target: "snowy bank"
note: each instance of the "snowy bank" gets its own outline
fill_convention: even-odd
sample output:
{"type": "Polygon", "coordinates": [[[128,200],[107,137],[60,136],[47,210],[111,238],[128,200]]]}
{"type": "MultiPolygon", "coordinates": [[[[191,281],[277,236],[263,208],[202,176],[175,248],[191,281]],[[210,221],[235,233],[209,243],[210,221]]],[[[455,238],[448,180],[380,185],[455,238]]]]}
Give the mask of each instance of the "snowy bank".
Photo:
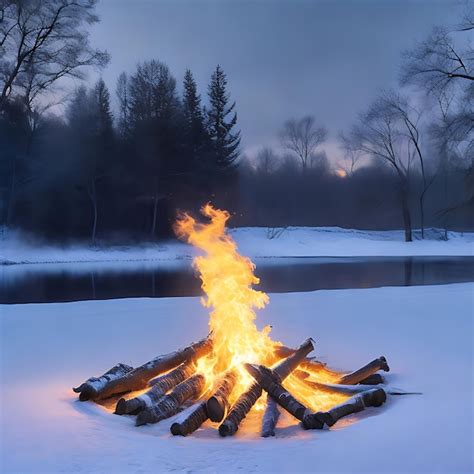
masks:
{"type": "MultiPolygon", "coordinates": [[[[426,230],[427,238],[423,240],[417,239],[410,243],[404,242],[404,231],[364,231],[329,227],[325,228],[293,227],[278,230],[258,228],[235,228],[230,231],[242,254],[252,257],[271,257],[338,256],[468,256],[474,254],[474,233],[466,233],[450,232],[448,242],[442,239],[443,234],[441,230],[431,229],[426,230]]],[[[177,240],[137,246],[97,247],[80,246],[58,247],[34,244],[26,240],[16,233],[5,233],[0,251],[0,264],[102,262],[110,265],[116,262],[160,262],[164,265],[169,265],[171,261],[178,259],[190,260],[195,254],[195,250],[177,240]]]]}
{"type": "Polygon", "coordinates": [[[188,438],[172,437],[168,431],[173,418],[152,426],[136,428],[130,418],[115,416],[92,404],[78,402],[70,388],[93,374],[98,375],[119,361],[135,365],[206,335],[207,313],[196,298],[110,300],[54,304],[1,306],[1,441],[0,471],[8,473],[45,472],[254,472],[472,472],[473,418],[472,399],[474,283],[445,286],[322,291],[307,293],[271,295],[270,305],[258,315],[258,325],[273,324],[273,337],[294,346],[310,335],[317,339],[316,353],[334,367],[348,369],[355,368],[382,354],[386,356],[392,369],[388,376],[390,384],[407,390],[424,392],[421,396],[392,397],[384,407],[367,411],[336,425],[330,431],[302,431],[289,416],[284,419],[275,439],[263,439],[254,434],[256,416],[246,420],[235,438],[220,439],[213,427],[206,426],[188,438]]]}

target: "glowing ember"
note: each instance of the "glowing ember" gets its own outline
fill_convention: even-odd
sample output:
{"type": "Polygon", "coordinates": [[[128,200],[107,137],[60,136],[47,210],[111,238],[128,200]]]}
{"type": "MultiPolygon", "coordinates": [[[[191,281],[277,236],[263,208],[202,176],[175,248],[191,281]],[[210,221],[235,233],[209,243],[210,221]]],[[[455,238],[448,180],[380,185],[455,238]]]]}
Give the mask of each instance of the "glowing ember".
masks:
{"type": "MultiPolygon", "coordinates": [[[[271,340],[268,326],[259,331],[255,323],[256,316],[255,309],[262,309],[269,301],[268,295],[251,287],[259,283],[259,279],[254,275],[255,266],[250,259],[239,254],[236,243],[226,231],[226,223],[230,216],[227,211],[219,210],[208,204],[200,210],[204,216],[211,220],[207,223],[200,223],[186,213],[180,215],[175,226],[176,234],[182,239],[204,251],[204,255],[196,257],[193,263],[200,274],[203,289],[207,297],[202,299],[203,306],[212,308],[209,321],[209,328],[212,334],[213,350],[209,356],[198,359],[198,372],[203,373],[210,389],[222,376],[226,370],[235,369],[239,374],[237,384],[232,393],[229,401],[234,402],[254,381],[244,367],[243,363],[255,363],[270,366],[279,361],[274,354],[275,347],[282,344],[271,340]]],[[[290,376],[285,382],[284,386],[299,396],[300,400],[313,409],[325,409],[347,398],[345,395],[316,391],[294,376],[290,376]]],[[[334,382],[340,375],[321,368],[317,373],[310,374],[319,382],[334,382]]],[[[262,408],[263,402],[257,403],[257,409],[262,408]]]]}

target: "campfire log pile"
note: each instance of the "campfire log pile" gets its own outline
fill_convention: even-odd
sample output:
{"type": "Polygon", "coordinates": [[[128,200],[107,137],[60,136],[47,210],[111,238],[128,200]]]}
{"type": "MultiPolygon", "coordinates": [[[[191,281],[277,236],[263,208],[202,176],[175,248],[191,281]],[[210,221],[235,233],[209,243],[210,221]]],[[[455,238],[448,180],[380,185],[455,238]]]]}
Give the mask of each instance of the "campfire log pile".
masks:
{"type": "Polygon", "coordinates": [[[377,358],[358,370],[345,374],[338,374],[316,360],[307,357],[314,348],[313,339],[307,339],[297,350],[278,345],[275,350],[276,356],[288,355],[271,368],[262,365],[245,364],[246,369],[254,379],[254,383],[231,405],[229,398],[236,384],[238,375],[236,371],[227,370],[212,390],[206,390],[205,376],[197,372],[197,361],[212,351],[212,334],[206,338],[183,349],[158,357],[134,369],[126,364],[118,364],[101,376],[90,378],[73,390],[78,393],[81,401],[90,400],[99,403],[116,401],[115,415],[136,415],[136,425],[155,423],[173,416],[184,409],[190,408],[175,420],[170,429],[172,434],[185,436],[195,431],[208,420],[219,424],[218,431],[221,436],[230,436],[236,433],[241,423],[263,393],[267,394],[266,406],[262,419],[262,437],[274,436],[281,407],[300,421],[303,429],[321,429],[332,426],[341,418],[363,410],[367,407],[378,407],[385,402],[387,393],[385,386],[376,386],[384,381],[378,371],[390,371],[385,357],[377,358]],[[295,377],[310,390],[344,395],[348,399],[325,411],[314,411],[307,407],[283,385],[288,376],[295,377]],[[317,381],[322,374],[339,375],[334,383],[322,383],[317,381]]]}
{"type": "Polygon", "coordinates": [[[289,348],[271,338],[269,325],[259,330],[255,323],[256,316],[255,309],[262,309],[269,301],[268,295],[252,287],[260,282],[254,274],[255,267],[252,261],[238,253],[236,244],[226,229],[226,223],[230,216],[226,211],[217,210],[208,204],[201,211],[211,222],[201,224],[187,214],[181,215],[176,224],[176,232],[179,237],[196,247],[202,254],[194,259],[193,265],[199,273],[206,298],[201,299],[204,306],[212,308],[209,319],[209,335],[204,339],[172,353],[160,356],[136,368],[123,364],[118,364],[99,377],[92,377],[73,390],[78,393],[81,401],[91,400],[105,405],[115,404],[115,414],[136,416],[136,425],[156,423],[182,412],[171,426],[171,434],[185,436],[195,431],[206,421],[217,423],[220,436],[233,436],[237,431],[242,421],[252,409],[262,412],[262,437],[274,436],[281,409],[285,410],[298,420],[304,429],[320,429],[334,425],[340,418],[373,406],[380,406],[386,400],[387,388],[377,385],[384,382],[378,371],[390,370],[384,356],[351,373],[338,373],[308,355],[314,350],[313,339],[308,339],[297,349],[289,348]]]}

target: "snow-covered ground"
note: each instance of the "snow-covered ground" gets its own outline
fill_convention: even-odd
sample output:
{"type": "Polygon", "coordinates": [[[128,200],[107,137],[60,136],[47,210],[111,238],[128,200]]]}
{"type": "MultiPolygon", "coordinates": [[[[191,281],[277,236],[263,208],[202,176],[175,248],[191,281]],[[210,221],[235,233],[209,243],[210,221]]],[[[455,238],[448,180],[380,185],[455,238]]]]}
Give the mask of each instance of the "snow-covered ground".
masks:
{"type": "MultiPolygon", "coordinates": [[[[136,365],[206,334],[207,314],[197,298],[111,300],[53,304],[1,306],[1,377],[0,472],[9,473],[46,472],[242,472],[473,472],[473,335],[474,283],[445,286],[322,291],[271,295],[271,304],[258,315],[258,325],[273,324],[274,338],[294,346],[310,335],[316,339],[318,355],[336,368],[354,369],[383,353],[393,369],[387,377],[391,385],[411,391],[422,391],[423,395],[390,398],[383,408],[370,410],[326,431],[303,431],[287,416],[276,438],[262,439],[255,434],[256,416],[246,420],[235,438],[220,439],[213,427],[206,426],[188,438],[172,437],[168,431],[172,418],[153,426],[135,427],[131,419],[112,415],[94,404],[78,402],[70,389],[91,375],[98,375],[119,361],[136,365]]],[[[451,245],[466,248],[462,238],[451,245]]],[[[375,246],[394,242],[377,240],[375,246]]],[[[323,232],[314,231],[323,242],[323,232]]]]}
{"type": "MultiPolygon", "coordinates": [[[[307,227],[291,227],[277,231],[270,229],[258,228],[236,228],[231,230],[231,234],[238,244],[239,250],[242,254],[252,257],[330,256],[457,256],[474,255],[474,233],[449,232],[449,241],[442,240],[443,231],[428,228],[426,240],[418,240],[415,232],[415,242],[405,243],[403,231],[365,231],[326,227],[313,228],[307,227]]],[[[0,264],[100,262],[106,264],[115,265],[119,262],[159,261],[165,264],[178,259],[189,259],[196,254],[193,248],[176,240],[161,243],[136,246],[104,247],[71,246],[67,247],[40,245],[27,240],[14,232],[5,232],[0,250],[0,264]]]]}

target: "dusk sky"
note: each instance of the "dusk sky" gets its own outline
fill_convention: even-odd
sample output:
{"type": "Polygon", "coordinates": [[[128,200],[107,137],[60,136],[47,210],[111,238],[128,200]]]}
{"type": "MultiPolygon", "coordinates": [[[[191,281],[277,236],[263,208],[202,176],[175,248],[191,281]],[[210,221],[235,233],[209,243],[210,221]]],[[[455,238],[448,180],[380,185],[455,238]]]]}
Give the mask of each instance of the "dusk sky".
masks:
{"type": "Polygon", "coordinates": [[[204,99],[212,69],[219,63],[227,74],[232,98],[236,100],[243,151],[252,153],[261,146],[278,144],[277,133],[286,119],[311,114],[329,129],[331,142],[326,148],[330,154],[336,152],[335,142],[338,132],[350,126],[357,114],[366,107],[378,89],[397,84],[401,51],[412,46],[416,40],[423,39],[434,25],[455,23],[463,7],[463,2],[429,0],[407,1],[383,0],[293,1],[222,1],[100,0],[97,10],[102,22],[93,28],[91,42],[97,47],[109,50],[113,59],[102,75],[113,93],[117,77],[123,71],[132,72],[138,61],[156,58],[168,64],[180,87],[185,69],[191,68],[204,99]]]}

